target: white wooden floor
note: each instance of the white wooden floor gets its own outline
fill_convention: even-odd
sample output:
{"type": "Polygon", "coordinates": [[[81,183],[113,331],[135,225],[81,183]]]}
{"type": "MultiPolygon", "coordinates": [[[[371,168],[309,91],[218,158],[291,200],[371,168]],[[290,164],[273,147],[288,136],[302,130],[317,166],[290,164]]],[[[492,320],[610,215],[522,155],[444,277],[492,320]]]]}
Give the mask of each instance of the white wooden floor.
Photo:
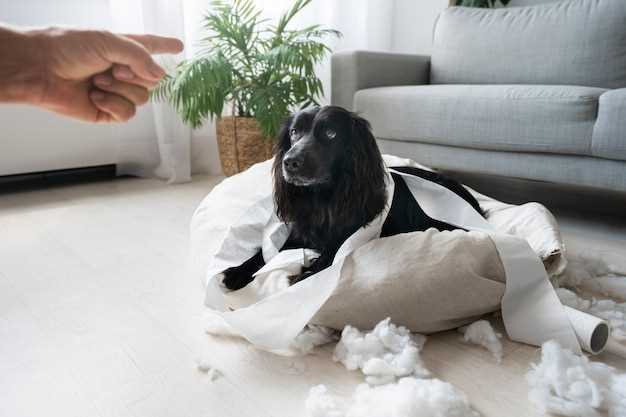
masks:
{"type": "MultiPolygon", "coordinates": [[[[311,385],[323,383],[348,396],[363,379],[331,361],[331,345],[302,358],[285,358],[258,351],[241,341],[208,337],[201,331],[202,292],[200,283],[185,276],[189,219],[196,205],[220,178],[203,177],[187,185],[168,186],[156,180],[130,179],[0,195],[0,417],[73,416],[227,417],[302,416],[304,400],[311,385]],[[224,375],[213,382],[196,368],[196,359],[206,356],[224,375]]],[[[487,351],[460,343],[458,334],[451,332],[430,337],[422,354],[427,365],[437,376],[458,386],[468,395],[474,407],[486,416],[537,416],[527,401],[525,375],[529,362],[539,357],[536,349],[506,342],[503,364],[498,366],[487,351]]],[[[561,219],[569,247],[625,263],[626,223],[611,219],[592,220],[583,215],[561,219]]],[[[626,369],[625,363],[606,355],[600,358],[626,369]]]]}

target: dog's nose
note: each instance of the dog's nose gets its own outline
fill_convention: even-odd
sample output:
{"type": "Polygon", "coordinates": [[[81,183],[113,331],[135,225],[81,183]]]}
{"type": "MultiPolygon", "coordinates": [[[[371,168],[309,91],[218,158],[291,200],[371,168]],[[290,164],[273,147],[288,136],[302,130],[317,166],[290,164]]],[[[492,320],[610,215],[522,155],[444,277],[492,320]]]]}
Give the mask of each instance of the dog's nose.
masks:
{"type": "Polygon", "coordinates": [[[293,172],[298,170],[302,165],[302,160],[299,156],[295,155],[287,155],[283,160],[283,164],[285,169],[289,172],[293,172]]]}

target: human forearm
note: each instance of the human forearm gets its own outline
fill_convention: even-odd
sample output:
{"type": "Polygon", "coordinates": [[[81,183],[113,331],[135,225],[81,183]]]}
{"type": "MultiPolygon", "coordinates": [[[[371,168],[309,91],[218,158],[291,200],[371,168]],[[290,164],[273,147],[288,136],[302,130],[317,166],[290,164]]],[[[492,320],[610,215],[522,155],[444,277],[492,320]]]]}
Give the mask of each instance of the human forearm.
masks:
{"type": "Polygon", "coordinates": [[[26,103],[35,104],[40,100],[45,86],[44,57],[45,49],[41,46],[42,40],[42,31],[26,31],[16,30],[0,25],[0,102],[26,103]]]}

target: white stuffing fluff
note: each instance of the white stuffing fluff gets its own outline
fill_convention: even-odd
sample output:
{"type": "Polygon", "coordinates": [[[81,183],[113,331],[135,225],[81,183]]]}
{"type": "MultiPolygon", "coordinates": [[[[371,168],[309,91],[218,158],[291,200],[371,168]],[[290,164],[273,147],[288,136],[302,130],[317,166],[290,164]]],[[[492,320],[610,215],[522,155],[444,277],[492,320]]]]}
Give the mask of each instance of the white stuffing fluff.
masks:
{"type": "Polygon", "coordinates": [[[597,277],[611,275],[613,274],[616,267],[609,265],[603,260],[598,257],[591,257],[583,255],[577,255],[577,257],[569,258],[565,269],[557,278],[559,284],[570,287],[579,285],[585,281],[594,279],[597,277]]]}
{"type": "Polygon", "coordinates": [[[612,417],[622,417],[626,416],[626,374],[619,374],[612,377],[610,392],[609,390],[611,408],[610,412],[612,417]]]}
{"type": "Polygon", "coordinates": [[[583,256],[579,256],[569,261],[566,268],[556,279],[555,282],[559,287],[576,288],[582,289],[586,291],[601,294],[607,297],[614,298],[619,300],[626,301],[626,272],[613,265],[610,265],[600,258],[591,258],[583,256]]]}
{"type": "Polygon", "coordinates": [[[349,370],[355,370],[360,369],[366,377],[366,382],[372,385],[379,385],[394,382],[396,378],[410,376],[428,376],[429,372],[422,364],[419,352],[425,342],[426,338],[421,335],[413,335],[407,328],[389,323],[391,319],[387,318],[376,325],[372,331],[365,333],[351,326],[345,326],[341,335],[341,340],[337,343],[334,353],[333,359],[340,362],[349,370]]]}
{"type": "Polygon", "coordinates": [[[576,417],[590,417],[601,416],[601,411],[608,411],[609,417],[626,417],[626,374],[618,375],[615,369],[603,363],[589,361],[587,357],[577,355],[566,349],[561,348],[555,341],[548,341],[542,347],[541,362],[533,365],[527,376],[529,387],[529,399],[544,413],[552,413],[565,416],[576,417]]]}
{"type": "MultiPolygon", "coordinates": [[[[602,295],[624,301],[626,297],[626,276],[620,275],[624,273],[615,266],[607,264],[603,259],[579,256],[568,262],[566,269],[557,279],[556,284],[569,288],[602,295]]],[[[562,303],[568,306],[588,313],[606,320],[610,326],[612,336],[618,341],[626,341],[626,302],[621,302],[610,299],[583,298],[571,290],[564,288],[557,288],[557,293],[562,303]]]]}
{"type": "Polygon", "coordinates": [[[465,395],[450,384],[437,379],[419,379],[410,377],[400,379],[397,383],[371,387],[365,383],[358,386],[349,403],[345,403],[328,393],[326,386],[320,385],[312,388],[305,403],[308,417],[477,417],[477,413],[471,409],[465,395]]]}
{"type": "Polygon", "coordinates": [[[583,311],[606,320],[611,328],[611,334],[614,339],[621,341],[626,341],[626,302],[619,303],[609,299],[602,299],[600,300],[593,298],[589,300],[580,297],[572,291],[565,288],[558,288],[556,291],[559,298],[564,305],[583,311]]]}
{"type": "Polygon", "coordinates": [[[503,352],[502,345],[499,339],[503,336],[499,333],[496,333],[489,322],[485,320],[480,320],[459,329],[459,331],[464,335],[463,340],[466,342],[482,346],[489,350],[495,358],[497,363],[501,363],[503,352]]]}
{"type": "Polygon", "coordinates": [[[318,385],[311,388],[305,403],[305,408],[309,417],[345,417],[347,405],[338,398],[329,394],[326,385],[318,385]]]}
{"type": "Polygon", "coordinates": [[[601,294],[606,297],[617,298],[622,300],[626,300],[626,277],[617,275],[607,275],[598,277],[592,280],[586,281],[581,284],[581,288],[585,289],[585,290],[601,294]]]}
{"type": "Polygon", "coordinates": [[[471,409],[465,395],[451,385],[438,379],[418,379],[429,374],[422,364],[419,353],[426,340],[424,336],[411,333],[406,327],[393,325],[388,317],[376,325],[371,332],[363,332],[351,326],[345,326],[335,350],[333,359],[340,362],[350,370],[360,369],[366,377],[366,384],[359,385],[350,399],[344,399],[330,394],[324,385],[315,386],[310,391],[305,404],[308,417],[478,417],[477,413],[471,409]]]}

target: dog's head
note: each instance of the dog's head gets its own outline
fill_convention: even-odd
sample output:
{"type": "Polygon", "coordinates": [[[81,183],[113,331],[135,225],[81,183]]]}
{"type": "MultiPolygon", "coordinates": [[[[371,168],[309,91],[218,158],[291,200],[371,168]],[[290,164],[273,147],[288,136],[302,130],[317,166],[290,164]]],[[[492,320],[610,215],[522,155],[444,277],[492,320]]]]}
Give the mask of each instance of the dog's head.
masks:
{"type": "MultiPolygon", "coordinates": [[[[377,212],[385,200],[385,175],[382,157],[366,120],[343,108],[334,106],[327,106],[304,110],[290,116],[284,124],[279,135],[275,150],[274,171],[274,191],[278,215],[284,220],[290,220],[301,210],[313,210],[307,203],[314,195],[324,196],[328,201],[326,209],[336,203],[336,209],[326,211],[338,214],[340,210],[349,213],[362,210],[377,212]],[[302,206],[296,205],[299,198],[303,199],[302,206]]],[[[369,211],[367,217],[372,217],[369,211]]]]}
{"type": "Polygon", "coordinates": [[[301,187],[331,185],[337,182],[337,178],[351,174],[367,176],[367,171],[381,169],[381,156],[367,121],[351,112],[336,106],[326,106],[304,110],[294,114],[286,120],[280,132],[276,149],[275,174],[290,185],[301,187]]]}

